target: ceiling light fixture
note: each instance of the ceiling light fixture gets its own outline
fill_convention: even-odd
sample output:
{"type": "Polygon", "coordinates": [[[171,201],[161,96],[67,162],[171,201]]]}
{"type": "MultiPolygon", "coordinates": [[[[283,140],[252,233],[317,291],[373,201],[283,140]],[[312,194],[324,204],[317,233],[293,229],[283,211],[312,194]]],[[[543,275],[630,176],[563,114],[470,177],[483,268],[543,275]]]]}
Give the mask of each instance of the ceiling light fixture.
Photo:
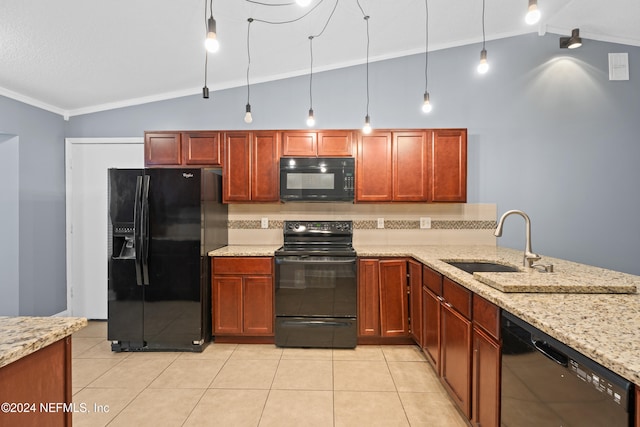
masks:
{"type": "Polygon", "coordinates": [[[482,7],[482,34],[483,42],[482,46],[480,63],[477,67],[477,71],[481,74],[485,74],[489,69],[489,65],[487,61],[487,52],[485,48],[486,39],[485,32],[485,0],[483,0],[482,7]]]}
{"type": "Polygon", "coordinates": [[[537,5],[537,0],[528,0],[528,11],[525,17],[525,22],[529,25],[533,25],[540,21],[541,14],[537,5]]]}
{"type": "Polygon", "coordinates": [[[428,88],[428,39],[429,41],[428,34],[429,36],[428,27],[428,0],[425,0],[425,31],[426,35],[425,52],[425,86],[424,101],[422,106],[422,110],[424,113],[428,113],[432,111],[432,106],[430,102],[428,88]]]}
{"type": "Polygon", "coordinates": [[[582,40],[579,34],[579,29],[573,29],[570,37],[560,37],[559,44],[560,48],[565,48],[574,49],[580,47],[582,44],[582,40]]]}
{"type": "Polygon", "coordinates": [[[213,17],[212,10],[212,0],[210,0],[210,16],[207,22],[207,36],[205,42],[205,47],[208,52],[217,52],[219,49],[219,42],[217,38],[216,26],[216,22],[213,17]]]}
{"type": "Polygon", "coordinates": [[[244,119],[245,123],[249,124],[253,121],[252,117],[250,101],[250,91],[249,76],[251,60],[250,51],[250,35],[251,23],[253,22],[253,18],[248,18],[247,41],[247,54],[248,60],[246,76],[247,88],[247,102],[246,106],[244,119]]]}

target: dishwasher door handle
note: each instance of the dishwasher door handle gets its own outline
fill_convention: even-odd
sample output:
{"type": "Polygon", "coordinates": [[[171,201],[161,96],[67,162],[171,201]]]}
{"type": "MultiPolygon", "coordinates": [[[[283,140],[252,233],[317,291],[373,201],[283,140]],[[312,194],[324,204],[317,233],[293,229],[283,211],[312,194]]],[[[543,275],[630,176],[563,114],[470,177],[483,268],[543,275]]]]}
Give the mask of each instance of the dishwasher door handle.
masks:
{"type": "Polygon", "coordinates": [[[558,350],[548,344],[544,341],[538,339],[532,336],[531,341],[535,349],[551,360],[564,367],[568,367],[568,357],[558,350]]]}

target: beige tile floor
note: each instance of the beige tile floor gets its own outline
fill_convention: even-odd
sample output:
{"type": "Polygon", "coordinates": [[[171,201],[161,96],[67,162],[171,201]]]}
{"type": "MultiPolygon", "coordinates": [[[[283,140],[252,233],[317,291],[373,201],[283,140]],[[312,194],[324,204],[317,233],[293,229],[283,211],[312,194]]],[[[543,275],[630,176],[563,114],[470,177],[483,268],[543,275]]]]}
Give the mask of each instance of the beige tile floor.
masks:
{"type": "Polygon", "coordinates": [[[355,350],[283,349],[270,345],[211,344],[201,353],[112,353],[106,337],[106,322],[93,321],[87,327],[73,335],[73,401],[88,411],[74,413],[73,426],[254,426],[337,426],[466,426],[418,348],[414,346],[358,346],[355,350]]]}

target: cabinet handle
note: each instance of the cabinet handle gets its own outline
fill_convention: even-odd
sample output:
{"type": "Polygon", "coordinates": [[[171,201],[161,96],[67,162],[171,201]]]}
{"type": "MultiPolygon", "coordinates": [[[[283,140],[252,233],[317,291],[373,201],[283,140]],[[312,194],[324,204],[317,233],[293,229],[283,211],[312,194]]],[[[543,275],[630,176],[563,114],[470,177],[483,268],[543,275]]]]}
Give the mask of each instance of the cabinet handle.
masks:
{"type": "Polygon", "coordinates": [[[451,304],[448,302],[444,302],[444,305],[448,307],[449,308],[453,308],[452,304],[451,304]]]}
{"type": "Polygon", "coordinates": [[[437,301],[444,302],[444,298],[440,296],[436,296],[436,298],[439,300],[437,301]]]}

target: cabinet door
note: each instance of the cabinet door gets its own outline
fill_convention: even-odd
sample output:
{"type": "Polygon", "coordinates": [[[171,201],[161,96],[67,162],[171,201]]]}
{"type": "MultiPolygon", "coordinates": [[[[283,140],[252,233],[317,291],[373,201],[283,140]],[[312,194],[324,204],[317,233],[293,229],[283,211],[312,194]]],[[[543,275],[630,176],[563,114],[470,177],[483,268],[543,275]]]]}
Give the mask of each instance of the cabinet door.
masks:
{"type": "Polygon", "coordinates": [[[145,166],[176,166],[181,164],[182,155],[181,152],[181,137],[180,133],[160,132],[155,133],[149,132],[145,132],[145,166]]]}
{"type": "Polygon", "coordinates": [[[497,427],[499,423],[500,379],[500,347],[498,343],[483,332],[480,328],[473,327],[473,381],[472,404],[472,421],[473,425],[488,427],[497,427]]]}
{"type": "Polygon", "coordinates": [[[357,159],[356,182],[356,202],[388,202],[392,200],[392,181],[391,177],[392,147],[391,132],[376,132],[369,135],[360,135],[357,147],[358,153],[357,159]]]}
{"type": "Polygon", "coordinates": [[[317,156],[336,157],[351,157],[353,154],[353,149],[352,145],[353,135],[351,131],[326,131],[318,133],[317,150],[317,156]]]}
{"type": "Polygon", "coordinates": [[[422,307],[422,264],[412,260],[407,261],[409,273],[409,281],[410,293],[409,297],[410,305],[410,330],[413,340],[422,348],[422,338],[423,340],[422,327],[422,307]]]}
{"type": "Polygon", "coordinates": [[[274,320],[273,311],[273,276],[244,276],[243,315],[243,333],[247,335],[269,335],[273,334],[273,324],[274,320]]]}
{"type": "Polygon", "coordinates": [[[279,141],[277,132],[270,132],[258,132],[254,134],[252,145],[251,168],[251,200],[262,202],[279,202],[279,141]]]}
{"type": "Polygon", "coordinates": [[[441,316],[440,301],[436,295],[425,286],[422,289],[423,322],[422,333],[423,331],[422,347],[423,351],[434,367],[437,373],[440,374],[440,340],[441,316]]]}
{"type": "Polygon", "coordinates": [[[225,134],[225,142],[224,153],[225,157],[223,169],[223,202],[228,203],[228,202],[249,201],[251,197],[250,165],[251,153],[251,133],[245,132],[235,132],[225,134]]]}
{"type": "Polygon", "coordinates": [[[429,162],[431,171],[430,178],[431,197],[429,201],[436,202],[466,202],[467,184],[467,129],[448,129],[446,130],[436,130],[432,131],[431,145],[429,162]]]}
{"type": "Polygon", "coordinates": [[[182,133],[182,163],[185,165],[197,165],[218,166],[222,166],[222,146],[219,132],[192,132],[190,133],[182,133]]]}
{"type": "Polygon", "coordinates": [[[212,309],[213,325],[213,334],[238,334],[242,333],[243,312],[242,303],[243,297],[242,293],[243,285],[243,281],[242,276],[214,276],[213,281],[212,309]]]}
{"type": "Polygon", "coordinates": [[[427,133],[423,131],[414,131],[410,132],[393,132],[393,155],[392,179],[393,185],[393,201],[410,202],[427,201],[428,197],[428,179],[427,156],[428,146],[426,137],[427,133]]]}
{"type": "Polygon", "coordinates": [[[378,260],[372,259],[361,259],[358,264],[358,334],[361,336],[380,336],[379,282],[378,260]]]}
{"type": "Polygon", "coordinates": [[[444,302],[441,306],[441,377],[452,398],[465,415],[470,419],[471,377],[471,322],[465,318],[444,302]]]}
{"type": "Polygon", "coordinates": [[[407,273],[407,265],[406,260],[383,260],[379,261],[380,311],[380,318],[381,334],[384,337],[397,336],[405,336],[409,334],[408,319],[409,319],[408,310],[407,273]]]}
{"type": "Polygon", "coordinates": [[[285,156],[310,157],[315,157],[317,154],[317,134],[314,132],[283,132],[282,141],[282,155],[285,156]]]}

